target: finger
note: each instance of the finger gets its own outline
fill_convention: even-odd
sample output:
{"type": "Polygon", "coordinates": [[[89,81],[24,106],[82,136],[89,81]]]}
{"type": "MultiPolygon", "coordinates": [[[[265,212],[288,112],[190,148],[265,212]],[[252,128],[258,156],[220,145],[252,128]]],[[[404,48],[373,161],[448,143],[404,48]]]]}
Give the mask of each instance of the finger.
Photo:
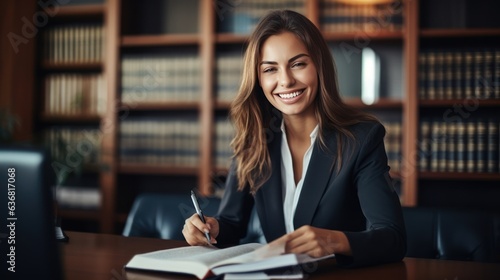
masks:
{"type": "Polygon", "coordinates": [[[207,244],[207,240],[206,236],[202,230],[198,228],[196,224],[198,218],[199,221],[199,217],[189,217],[185,222],[185,224],[183,230],[183,234],[188,244],[193,245],[205,245],[207,244]]]}
{"type": "MultiPolygon", "coordinates": [[[[197,214],[193,214],[188,220],[197,228],[202,232],[204,233],[206,232],[210,232],[210,230],[207,224],[203,223],[203,222],[197,214]]],[[[210,217],[206,217],[207,220],[210,217]]]]}

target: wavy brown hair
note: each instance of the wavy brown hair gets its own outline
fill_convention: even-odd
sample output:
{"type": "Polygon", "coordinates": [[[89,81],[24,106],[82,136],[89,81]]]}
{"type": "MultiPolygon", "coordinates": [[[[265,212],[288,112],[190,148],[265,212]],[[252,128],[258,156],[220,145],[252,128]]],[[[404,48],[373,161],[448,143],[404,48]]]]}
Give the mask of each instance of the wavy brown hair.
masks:
{"type": "Polygon", "coordinates": [[[244,64],[242,81],[239,91],[230,108],[230,115],[235,127],[236,133],[231,145],[234,150],[234,157],[238,182],[238,189],[242,190],[248,185],[251,193],[255,193],[270,176],[271,172],[271,162],[267,145],[270,140],[270,133],[279,132],[280,123],[275,122],[281,119],[281,115],[266,99],[258,80],[258,65],[261,58],[261,48],[264,42],[271,36],[286,32],[290,32],[296,35],[305,46],[318,72],[318,93],[314,101],[316,118],[319,122],[319,129],[318,138],[322,148],[326,148],[325,141],[325,130],[337,130],[337,153],[338,171],[342,164],[342,148],[344,144],[343,139],[354,139],[348,127],[362,121],[373,121],[377,119],[344,103],[339,94],[336,71],[333,58],[326,42],[315,25],[304,16],[296,12],[287,10],[280,10],[271,12],[262,18],[249,38],[244,57],[244,64]]]}

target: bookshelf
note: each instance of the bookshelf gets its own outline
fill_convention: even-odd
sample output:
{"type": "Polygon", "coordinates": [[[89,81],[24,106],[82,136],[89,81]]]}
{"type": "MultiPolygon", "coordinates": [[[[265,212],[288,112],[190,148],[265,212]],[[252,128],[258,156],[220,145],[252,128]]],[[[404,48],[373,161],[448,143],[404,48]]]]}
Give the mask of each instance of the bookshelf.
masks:
{"type": "MultiPolygon", "coordinates": [[[[421,141],[420,129],[423,116],[438,116],[451,106],[465,102],[463,98],[443,99],[420,99],[421,84],[420,57],[428,49],[447,48],[459,40],[478,41],[472,45],[480,47],[500,39],[500,29],[496,27],[451,28],[422,26],[419,11],[423,2],[428,6],[430,1],[405,1],[381,4],[376,9],[345,4],[346,1],[326,0],[307,0],[271,1],[262,8],[257,1],[221,1],[189,0],[182,5],[170,0],[151,0],[144,2],[108,0],[103,4],[62,7],[54,23],[62,26],[81,20],[102,22],[105,41],[102,62],[87,62],[56,63],[42,59],[40,68],[44,75],[63,72],[102,73],[107,86],[103,93],[106,97],[105,108],[98,114],[41,114],[41,123],[45,126],[61,123],[72,126],[93,125],[101,131],[99,167],[94,170],[100,190],[102,204],[97,211],[69,210],[61,212],[64,218],[97,222],[101,232],[119,232],[134,197],[141,191],[150,190],[168,192],[184,191],[196,185],[203,196],[212,194],[227,170],[228,144],[231,132],[224,120],[227,114],[231,98],[228,92],[234,91],[238,59],[242,56],[249,29],[258,17],[247,16],[263,13],[268,8],[292,8],[305,14],[321,29],[336,58],[340,84],[347,103],[378,115],[388,128],[387,150],[393,167],[391,174],[397,183],[402,204],[406,206],[419,206],[421,199],[429,192],[420,190],[423,185],[433,186],[447,180],[460,181],[470,184],[483,181],[492,186],[500,182],[500,172],[475,172],[467,173],[422,171],[419,166],[421,141]],[[372,105],[363,104],[360,97],[360,50],[368,46],[379,53],[383,63],[381,81],[384,94],[372,105]],[[170,158],[169,150],[178,149],[180,144],[174,144],[170,148],[163,146],[174,134],[195,137],[186,152],[195,154],[188,164],[181,154],[179,162],[170,158]],[[189,73],[191,80],[176,76],[165,64],[181,66],[179,73],[189,73]],[[337,21],[328,11],[332,9],[340,9],[351,15],[337,21]],[[341,57],[344,46],[351,47],[353,63],[341,57]],[[142,128],[143,133],[127,134],[128,126],[142,128]],[[195,135],[185,129],[187,119],[194,125],[195,135]],[[142,150],[146,150],[145,159],[133,157],[142,150]],[[182,23],[179,29],[172,28],[173,19],[182,23]],[[353,79],[343,78],[343,72],[352,73],[353,79]],[[187,94],[185,88],[189,85],[198,85],[187,94]],[[237,18],[245,18],[244,23],[234,23],[237,18]],[[130,155],[133,160],[122,160],[130,155]],[[180,127],[176,133],[171,127],[180,127]],[[163,89],[173,84],[175,88],[163,89]]],[[[479,99],[480,108],[487,115],[500,107],[500,99],[479,99]]]]}
{"type": "Polygon", "coordinates": [[[411,144],[417,159],[415,174],[412,179],[412,205],[479,208],[485,210],[500,211],[488,197],[498,195],[498,190],[500,170],[498,164],[499,151],[498,132],[500,121],[498,113],[500,97],[498,79],[500,73],[496,65],[499,61],[496,57],[500,35],[500,22],[492,11],[499,7],[494,1],[441,1],[437,3],[427,0],[421,0],[417,3],[420,7],[413,12],[417,28],[414,34],[418,48],[412,57],[419,60],[412,68],[412,76],[414,103],[412,116],[416,125],[413,130],[415,142],[411,144]],[[449,17],[443,17],[443,7],[455,6],[449,12],[449,17]]]}

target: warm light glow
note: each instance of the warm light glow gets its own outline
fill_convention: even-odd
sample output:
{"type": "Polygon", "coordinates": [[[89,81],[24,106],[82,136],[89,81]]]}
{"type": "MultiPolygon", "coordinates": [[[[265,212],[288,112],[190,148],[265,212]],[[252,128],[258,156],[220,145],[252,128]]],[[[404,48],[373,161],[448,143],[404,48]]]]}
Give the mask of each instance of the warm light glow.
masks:
{"type": "Polygon", "coordinates": [[[396,0],[336,0],[336,2],[345,3],[343,4],[361,5],[370,5],[385,4],[394,2],[396,0]]]}

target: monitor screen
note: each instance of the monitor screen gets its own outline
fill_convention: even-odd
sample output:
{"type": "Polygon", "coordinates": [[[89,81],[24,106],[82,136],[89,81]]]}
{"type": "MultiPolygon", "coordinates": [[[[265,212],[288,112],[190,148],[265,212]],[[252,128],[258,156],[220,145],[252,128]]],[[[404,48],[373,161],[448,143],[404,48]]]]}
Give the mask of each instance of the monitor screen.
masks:
{"type": "Polygon", "coordinates": [[[56,241],[55,237],[52,194],[53,177],[48,153],[41,149],[22,147],[0,147],[0,206],[0,217],[2,225],[0,227],[0,267],[2,274],[9,276],[2,279],[61,279],[59,246],[56,241]]]}

